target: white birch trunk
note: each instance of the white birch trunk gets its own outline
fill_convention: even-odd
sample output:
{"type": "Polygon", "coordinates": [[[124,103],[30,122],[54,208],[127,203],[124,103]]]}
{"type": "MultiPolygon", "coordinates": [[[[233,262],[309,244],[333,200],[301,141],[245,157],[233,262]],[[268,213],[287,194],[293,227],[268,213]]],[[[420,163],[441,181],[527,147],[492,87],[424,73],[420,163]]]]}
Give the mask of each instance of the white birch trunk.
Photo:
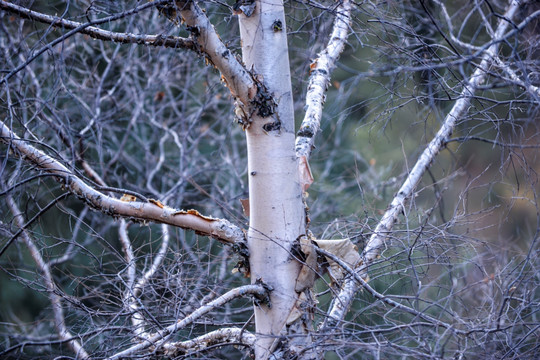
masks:
{"type": "Polygon", "coordinates": [[[246,65],[264,85],[276,103],[275,113],[265,118],[256,113],[248,114],[252,123],[246,131],[248,154],[250,209],[250,227],[248,233],[248,244],[250,252],[250,266],[252,283],[260,279],[273,288],[271,295],[271,307],[264,305],[255,306],[255,316],[256,330],[259,335],[255,348],[256,359],[266,359],[272,350],[275,338],[283,329],[288,316],[298,296],[295,290],[295,283],[300,270],[300,263],[291,256],[290,251],[292,245],[300,235],[305,234],[305,216],[298,174],[298,167],[295,152],[294,119],[293,104],[289,65],[286,28],[282,0],[257,1],[254,13],[249,17],[243,14],[239,15],[242,44],[243,59],[246,65]],[[268,125],[277,122],[281,124],[273,126],[268,125]]]}

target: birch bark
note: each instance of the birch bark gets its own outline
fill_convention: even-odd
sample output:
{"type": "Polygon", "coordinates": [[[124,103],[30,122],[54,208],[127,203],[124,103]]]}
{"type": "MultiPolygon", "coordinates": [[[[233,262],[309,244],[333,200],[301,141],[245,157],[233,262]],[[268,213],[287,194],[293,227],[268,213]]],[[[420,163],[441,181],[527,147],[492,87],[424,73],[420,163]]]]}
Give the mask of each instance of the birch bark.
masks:
{"type": "Polygon", "coordinates": [[[288,316],[298,296],[295,290],[295,283],[300,270],[300,264],[290,253],[291,246],[299,236],[305,234],[305,216],[295,151],[293,99],[290,78],[287,38],[283,5],[281,0],[260,1],[256,0],[254,12],[248,16],[244,14],[239,15],[243,60],[247,68],[251,70],[264,86],[268,95],[272,96],[275,103],[274,114],[265,113],[255,102],[256,111],[248,116],[252,124],[246,130],[248,157],[250,205],[250,227],[248,233],[248,245],[250,252],[250,266],[252,282],[261,279],[273,288],[271,295],[271,306],[261,305],[255,307],[255,320],[258,337],[255,348],[256,359],[266,359],[272,350],[276,337],[283,329],[288,316]]]}

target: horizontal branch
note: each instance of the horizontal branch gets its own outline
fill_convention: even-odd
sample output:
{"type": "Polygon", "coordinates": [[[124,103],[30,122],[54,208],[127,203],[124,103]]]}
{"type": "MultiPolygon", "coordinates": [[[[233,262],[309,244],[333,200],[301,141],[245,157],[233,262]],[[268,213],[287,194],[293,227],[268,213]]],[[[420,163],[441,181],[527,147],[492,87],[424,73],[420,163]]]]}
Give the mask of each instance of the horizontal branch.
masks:
{"type": "MultiPolygon", "coordinates": [[[[170,1],[168,0],[156,0],[141,5],[130,10],[117,14],[85,23],[69,31],[56,39],[52,41],[33,53],[28,59],[11,71],[3,78],[0,81],[6,83],[13,76],[23,69],[40,56],[46,51],[76,34],[91,26],[113,21],[135,14],[143,10],[160,5],[160,4],[170,1]]],[[[0,0],[0,4],[5,5],[10,4],[3,0],[0,0]]]]}
{"type": "Polygon", "coordinates": [[[321,52],[316,60],[311,64],[309,81],[307,89],[306,100],[306,112],[297,135],[295,148],[297,157],[305,156],[308,160],[314,145],[314,138],[320,128],[322,110],[325,100],[328,87],[330,82],[331,74],[342,51],[343,51],[349,28],[351,19],[351,2],[348,0],[343,0],[336,10],[336,17],[330,39],[325,49],[321,52]]]}
{"type": "Polygon", "coordinates": [[[175,48],[184,48],[192,50],[196,50],[195,44],[192,40],[176,36],[149,35],[115,32],[101,29],[97,27],[93,26],[84,27],[85,24],[68,20],[55,16],[45,14],[2,0],[0,0],[0,9],[16,14],[22,18],[28,19],[52,25],[52,26],[70,30],[80,28],[79,33],[84,34],[96,39],[116,42],[121,43],[132,43],[153,46],[159,46],[175,48]]]}
{"type": "Polygon", "coordinates": [[[55,175],[57,180],[63,184],[66,189],[91,207],[113,217],[121,217],[138,222],[149,221],[166,224],[194,231],[199,234],[212,237],[226,243],[244,243],[244,233],[240,228],[224,219],[213,218],[204,216],[193,210],[180,210],[169,207],[156,200],[151,200],[147,202],[137,201],[127,201],[123,199],[118,199],[103,193],[90,186],[73,172],[58,161],[31,145],[25,140],[20,138],[5,125],[0,125],[0,142],[4,143],[10,147],[15,155],[39,169],[55,175]]]}
{"type": "Polygon", "coordinates": [[[235,299],[241,297],[248,295],[252,295],[256,297],[265,297],[268,295],[268,291],[263,284],[253,284],[239,287],[231,290],[214,300],[205,305],[202,306],[183,319],[177,321],[173,324],[161,330],[155,334],[149,337],[140,343],[118,353],[108,358],[110,360],[123,358],[132,356],[140,351],[153,346],[162,346],[164,341],[172,334],[191,324],[196,320],[213,310],[214,310],[235,299]]]}
{"type": "Polygon", "coordinates": [[[223,345],[232,344],[236,345],[240,344],[251,348],[255,345],[256,337],[255,335],[241,328],[223,328],[208,333],[193,339],[181,342],[167,343],[163,345],[164,355],[170,357],[175,357],[203,350],[213,345],[223,345]]]}
{"type": "MultiPolygon", "coordinates": [[[[489,72],[489,68],[496,57],[501,41],[512,20],[517,13],[521,5],[520,1],[510,0],[510,4],[504,16],[499,22],[498,28],[494,34],[491,44],[485,51],[480,63],[469,79],[464,80],[461,95],[447,115],[440,129],[422,153],[376,227],[371,237],[367,242],[362,254],[362,261],[356,271],[360,278],[366,278],[368,267],[379,256],[392,229],[400,214],[405,213],[405,202],[411,198],[418,184],[436,156],[445,145],[459,119],[467,112],[476,91],[484,82],[489,72]]],[[[329,312],[329,318],[342,320],[348,311],[354,295],[360,287],[352,277],[344,283],[340,292],[334,300],[329,312]]]]}

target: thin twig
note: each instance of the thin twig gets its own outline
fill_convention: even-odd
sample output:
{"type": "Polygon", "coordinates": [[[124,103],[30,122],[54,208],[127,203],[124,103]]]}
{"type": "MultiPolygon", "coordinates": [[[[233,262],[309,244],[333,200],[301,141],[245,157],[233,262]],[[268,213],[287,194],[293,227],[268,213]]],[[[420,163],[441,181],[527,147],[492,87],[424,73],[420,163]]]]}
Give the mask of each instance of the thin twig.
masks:
{"type": "MultiPolygon", "coordinates": [[[[8,73],[0,82],[6,82],[13,76],[30,64],[33,61],[46,51],[50,49],[54,46],[64,41],[70,37],[94,25],[106,23],[120,19],[137,13],[148,8],[154,7],[169,1],[165,0],[156,0],[137,7],[131,10],[104,18],[81,24],[65,34],[49,43],[37,51],[23,63],[13,70],[8,73]]],[[[4,0],[0,0],[0,8],[7,9],[11,4],[4,0]]]]}
{"type": "Polygon", "coordinates": [[[3,0],[0,0],[0,9],[16,14],[22,18],[28,19],[52,25],[52,26],[69,30],[79,29],[79,33],[84,34],[96,39],[126,44],[133,43],[142,45],[170,47],[173,48],[184,48],[192,50],[196,50],[195,43],[191,39],[174,36],[135,34],[124,32],[117,32],[105,30],[94,26],[88,26],[85,24],[38,12],[29,9],[3,0]]]}

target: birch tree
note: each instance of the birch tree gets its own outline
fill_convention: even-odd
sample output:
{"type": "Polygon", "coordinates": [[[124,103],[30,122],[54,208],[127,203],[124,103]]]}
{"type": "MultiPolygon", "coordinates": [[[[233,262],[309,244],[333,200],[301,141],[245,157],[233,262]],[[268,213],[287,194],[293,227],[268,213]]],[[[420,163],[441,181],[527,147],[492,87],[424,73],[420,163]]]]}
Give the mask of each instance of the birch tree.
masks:
{"type": "Polygon", "coordinates": [[[0,1],[1,197],[0,285],[2,289],[0,356],[13,358],[54,357],[83,359],[172,358],[338,359],[345,358],[537,358],[540,352],[538,253],[538,117],[540,70],[538,59],[540,6],[533,1],[322,1],[239,0],[235,3],[211,1],[0,1]]]}

